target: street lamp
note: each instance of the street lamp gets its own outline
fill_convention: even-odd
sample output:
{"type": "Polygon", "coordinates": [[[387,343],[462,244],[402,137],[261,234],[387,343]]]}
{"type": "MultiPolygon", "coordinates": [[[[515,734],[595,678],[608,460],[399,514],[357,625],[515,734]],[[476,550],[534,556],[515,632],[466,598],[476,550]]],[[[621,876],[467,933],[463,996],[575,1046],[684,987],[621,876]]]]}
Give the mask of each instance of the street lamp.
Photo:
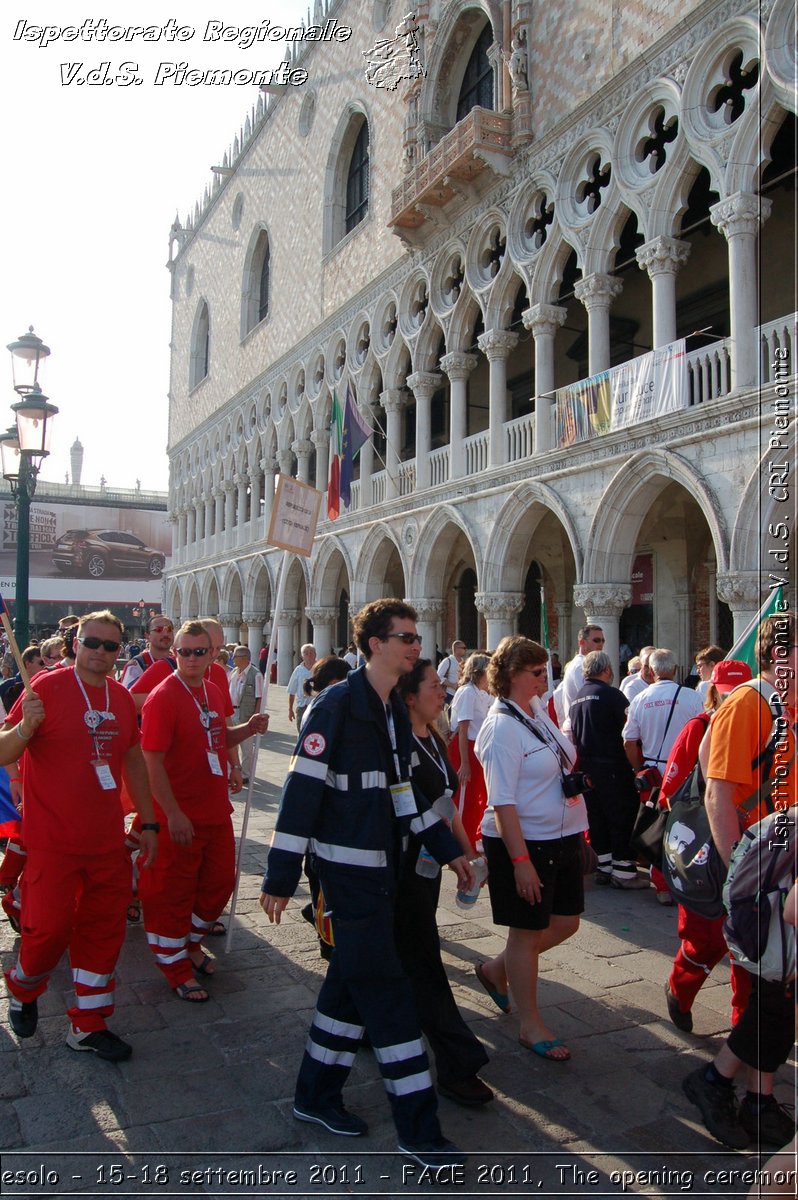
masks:
{"type": "Polygon", "coordinates": [[[49,455],[52,419],[59,411],[42,392],[38,380],[41,366],[51,351],[35,334],[31,326],[29,332],[7,346],[12,356],[13,387],[21,399],[11,406],[17,424],[0,437],[0,454],[3,476],[9,482],[17,510],[17,549],[16,566],[15,635],[18,644],[22,650],[29,642],[30,503],[36,488],[37,478],[43,459],[49,455]]]}

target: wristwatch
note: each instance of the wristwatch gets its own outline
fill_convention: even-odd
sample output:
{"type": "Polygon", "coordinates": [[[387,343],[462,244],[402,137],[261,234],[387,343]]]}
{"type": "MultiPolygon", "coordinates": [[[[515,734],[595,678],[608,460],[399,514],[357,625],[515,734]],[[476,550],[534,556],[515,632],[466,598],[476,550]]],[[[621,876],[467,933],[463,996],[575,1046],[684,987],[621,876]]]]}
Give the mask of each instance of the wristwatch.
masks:
{"type": "Polygon", "coordinates": [[[148,823],[144,823],[140,826],[142,832],[145,831],[152,831],[158,833],[160,832],[160,823],[156,822],[152,822],[148,823]]]}

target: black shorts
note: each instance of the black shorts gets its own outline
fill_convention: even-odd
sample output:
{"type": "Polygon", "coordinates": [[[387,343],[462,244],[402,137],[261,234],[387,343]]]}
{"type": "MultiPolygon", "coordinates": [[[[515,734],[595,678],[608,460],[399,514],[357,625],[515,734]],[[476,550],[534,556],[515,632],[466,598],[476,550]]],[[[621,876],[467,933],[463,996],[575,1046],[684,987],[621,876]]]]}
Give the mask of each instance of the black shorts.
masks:
{"type": "Polygon", "coordinates": [[[582,833],[547,841],[526,841],[526,848],[543,886],[540,903],[531,904],[517,895],[514,868],[504,843],[500,837],[483,836],[483,844],[489,870],[488,882],[493,922],[498,925],[531,930],[541,930],[548,927],[551,916],[574,916],[584,912],[584,888],[580,848],[582,833]]]}

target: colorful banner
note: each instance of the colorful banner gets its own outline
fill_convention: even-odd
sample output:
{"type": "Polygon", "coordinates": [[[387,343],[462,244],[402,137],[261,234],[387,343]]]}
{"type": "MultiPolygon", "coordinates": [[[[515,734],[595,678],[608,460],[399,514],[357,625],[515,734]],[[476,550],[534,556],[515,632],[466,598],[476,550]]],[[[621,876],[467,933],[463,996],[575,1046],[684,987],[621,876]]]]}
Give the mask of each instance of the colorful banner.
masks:
{"type": "Polygon", "coordinates": [[[687,407],[689,400],[688,379],[684,338],[632,360],[619,366],[558,390],[556,394],[558,437],[558,446],[565,447],[687,407]]]}

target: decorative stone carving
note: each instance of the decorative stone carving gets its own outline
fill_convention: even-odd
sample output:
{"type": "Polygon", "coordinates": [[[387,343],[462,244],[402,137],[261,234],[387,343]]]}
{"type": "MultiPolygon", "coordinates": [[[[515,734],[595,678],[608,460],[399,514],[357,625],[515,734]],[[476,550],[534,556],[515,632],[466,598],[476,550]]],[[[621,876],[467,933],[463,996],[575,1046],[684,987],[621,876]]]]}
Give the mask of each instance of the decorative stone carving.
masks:
{"type": "Polygon", "coordinates": [[[406,602],[416,610],[418,622],[433,623],[439,619],[443,614],[444,608],[442,601],[435,599],[408,599],[406,602]]]}
{"type": "Polygon", "coordinates": [[[630,605],[632,593],[630,583],[585,583],[575,586],[573,592],[574,604],[581,608],[593,618],[599,619],[603,616],[617,620],[625,608],[630,605]]]}
{"type": "Polygon", "coordinates": [[[480,348],[490,361],[506,359],[518,341],[518,334],[505,330],[490,330],[478,336],[478,344],[480,348]]]}
{"type": "Polygon", "coordinates": [[[265,611],[244,611],[242,614],[242,621],[248,626],[253,626],[262,628],[267,619],[268,615],[265,611]]]}
{"type": "Polygon", "coordinates": [[[460,352],[451,352],[440,359],[440,366],[452,382],[467,380],[470,374],[478,364],[478,356],[460,352]]]}
{"type": "Polygon", "coordinates": [[[380,402],[386,414],[400,412],[406,403],[406,395],[403,389],[394,388],[383,391],[380,395],[380,402]]]}
{"type": "Polygon", "coordinates": [[[636,256],[640,270],[646,270],[651,278],[659,274],[675,274],[686,261],[689,256],[691,247],[689,243],[670,237],[660,236],[640,247],[636,251],[636,256]]]}
{"type": "Polygon", "coordinates": [[[760,226],[770,215],[772,204],[770,200],[755,194],[739,192],[709,207],[711,223],[721,230],[727,240],[740,235],[756,236],[760,226]]]}
{"type": "Polygon", "coordinates": [[[307,607],[304,612],[314,626],[329,626],[334,624],[338,614],[337,607],[324,606],[322,607],[307,607]]]}
{"type": "Polygon", "coordinates": [[[476,593],[475,598],[475,606],[481,615],[487,620],[508,621],[520,611],[526,601],[523,593],[476,593]]]}
{"type": "Polygon", "coordinates": [[[564,324],[568,311],[563,307],[542,303],[538,303],[523,311],[522,318],[525,329],[530,330],[534,336],[554,336],[559,328],[564,324]]]}
{"type": "Polygon", "coordinates": [[[407,384],[417,398],[430,398],[439,386],[442,378],[439,373],[431,372],[415,372],[407,377],[407,384]]]}
{"type": "Polygon", "coordinates": [[[758,609],[762,602],[762,586],[760,575],[756,572],[737,572],[733,573],[719,573],[716,580],[717,594],[720,600],[727,604],[733,609],[758,609]]]}
{"type": "Polygon", "coordinates": [[[622,280],[607,274],[595,273],[577,281],[574,288],[574,294],[584,305],[588,311],[597,308],[609,308],[616,296],[620,294],[623,288],[622,280]]]}

